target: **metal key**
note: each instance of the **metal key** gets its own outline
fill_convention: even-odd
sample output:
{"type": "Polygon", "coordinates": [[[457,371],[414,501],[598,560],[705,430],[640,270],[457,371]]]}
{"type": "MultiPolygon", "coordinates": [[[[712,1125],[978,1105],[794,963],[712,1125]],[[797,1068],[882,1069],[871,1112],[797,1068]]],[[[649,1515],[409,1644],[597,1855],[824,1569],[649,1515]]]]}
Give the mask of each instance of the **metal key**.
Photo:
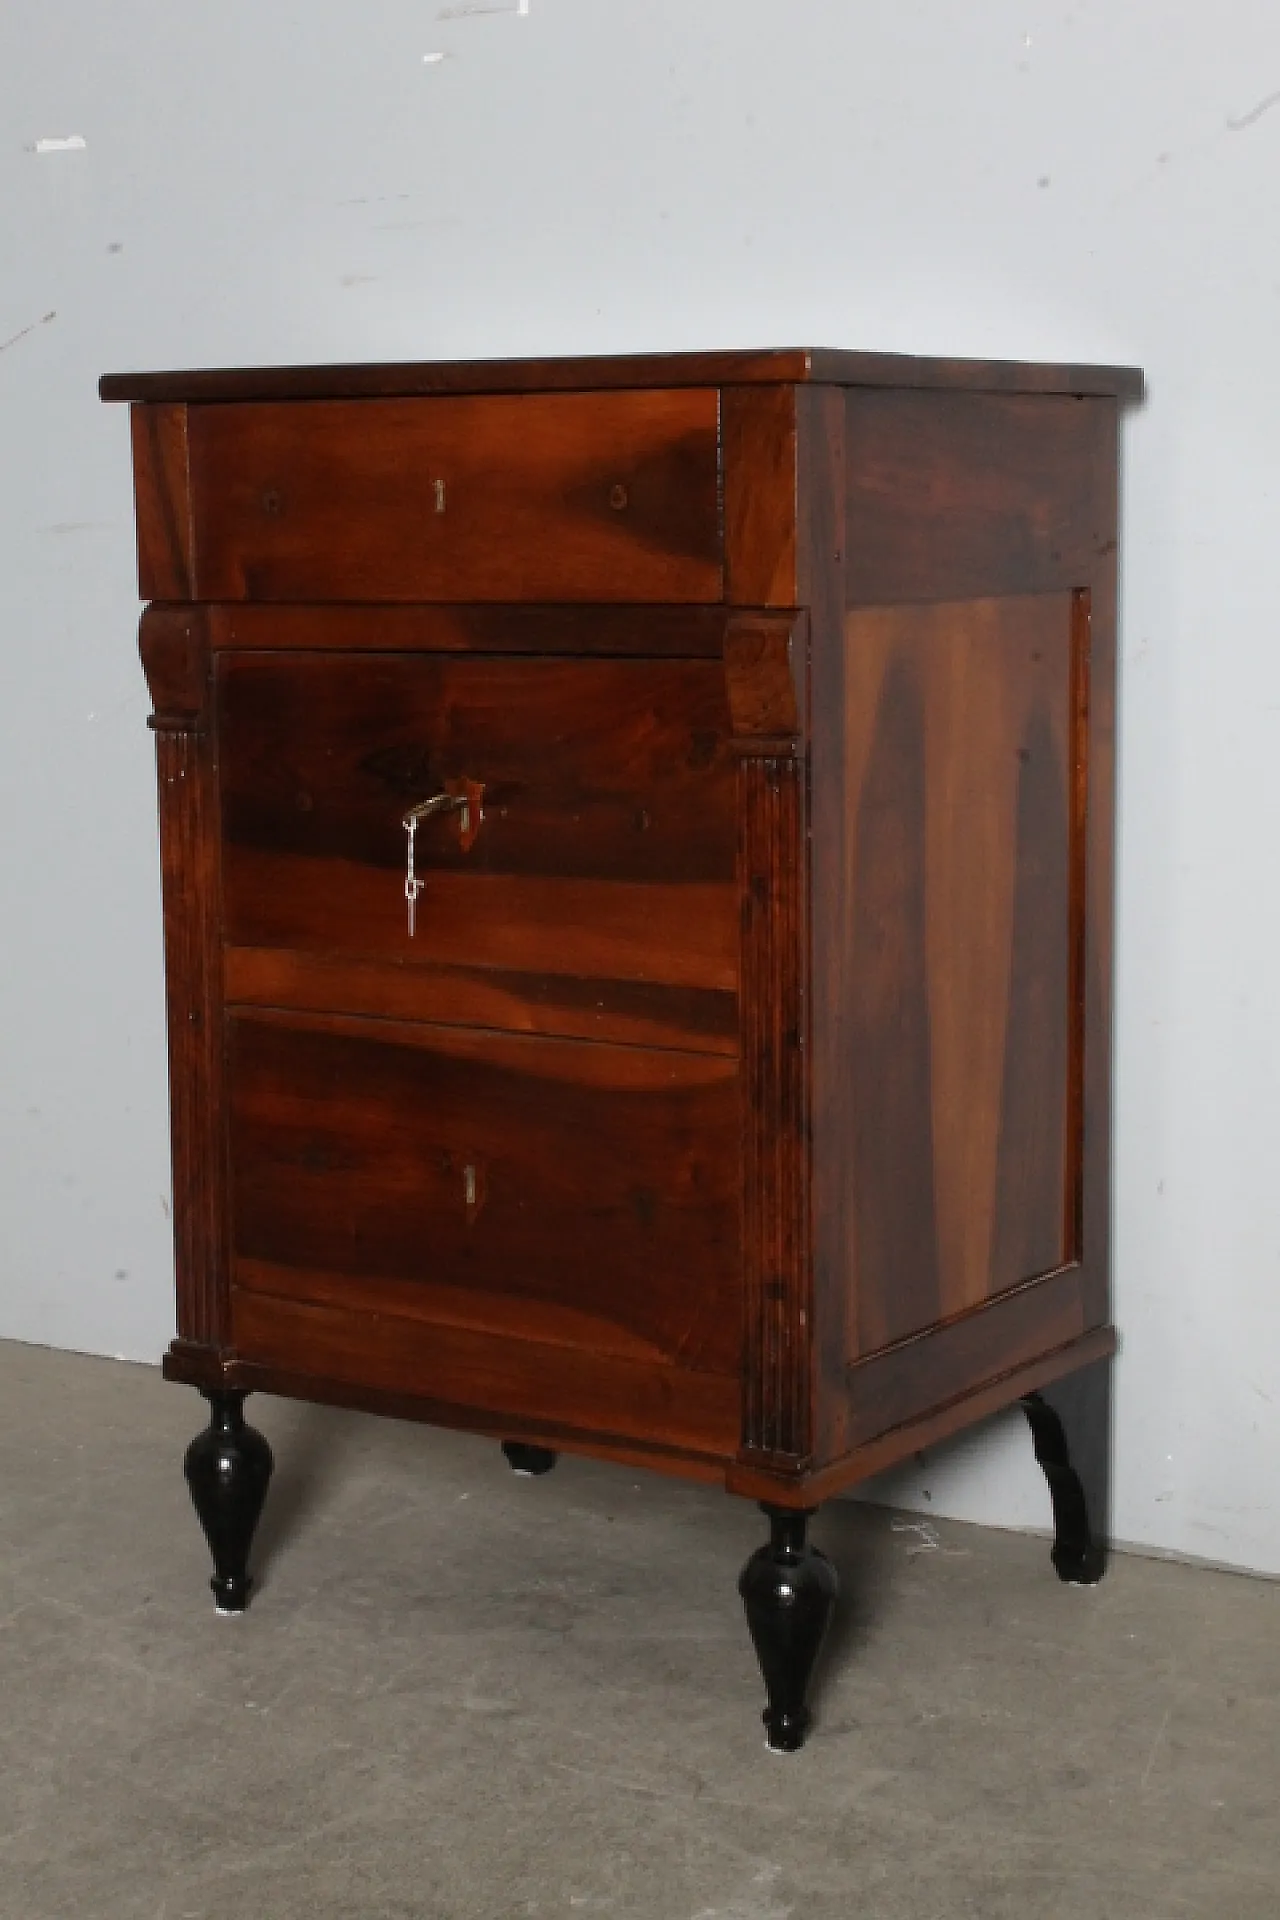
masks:
{"type": "Polygon", "coordinates": [[[463,795],[440,793],[409,810],[403,817],[402,823],[407,834],[405,893],[407,908],[408,936],[413,939],[416,926],[416,903],[424,883],[415,875],[415,839],[417,828],[421,821],[436,814],[448,811],[459,811],[462,817],[461,826],[463,833],[469,832],[470,810],[468,799],[463,795]]]}
{"type": "Polygon", "coordinates": [[[408,935],[411,940],[415,936],[416,916],[416,901],[423,884],[416,878],[414,862],[416,820],[406,819],[407,845],[407,857],[405,887],[407,907],[408,935]]]}

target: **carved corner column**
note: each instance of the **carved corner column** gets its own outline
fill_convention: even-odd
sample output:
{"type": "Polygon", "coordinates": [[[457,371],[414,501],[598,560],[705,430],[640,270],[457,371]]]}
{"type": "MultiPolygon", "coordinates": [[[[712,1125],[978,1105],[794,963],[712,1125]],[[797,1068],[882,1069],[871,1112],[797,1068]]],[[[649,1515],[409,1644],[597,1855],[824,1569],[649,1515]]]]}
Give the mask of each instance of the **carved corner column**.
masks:
{"type": "Polygon", "coordinates": [[[170,1085],[170,1113],[178,1346],[220,1349],[230,1344],[226,1226],[220,1194],[223,1152],[221,971],[217,932],[218,847],[216,778],[211,724],[212,656],[205,616],[199,608],[152,605],[141,617],[139,648],[155,710],[148,723],[156,734],[170,1085]]]}
{"type": "Polygon", "coordinates": [[[812,1339],[809,1126],[807,759],[802,724],[807,666],[807,622],[802,615],[735,619],[726,641],[726,674],[738,764],[738,872],[741,921],[740,973],[743,1147],[742,1233],[745,1304],[741,1462],[796,1473],[811,1457],[811,1347],[812,1339]]]}

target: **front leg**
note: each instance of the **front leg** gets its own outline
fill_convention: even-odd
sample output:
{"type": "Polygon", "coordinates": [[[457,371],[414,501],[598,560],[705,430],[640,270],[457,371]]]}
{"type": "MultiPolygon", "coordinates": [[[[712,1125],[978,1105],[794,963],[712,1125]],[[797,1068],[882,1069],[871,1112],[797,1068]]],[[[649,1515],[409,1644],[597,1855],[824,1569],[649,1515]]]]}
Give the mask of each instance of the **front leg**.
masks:
{"type": "Polygon", "coordinates": [[[201,1389],[211,1408],[210,1426],[193,1440],[185,1457],[185,1473],[190,1493],[214,1560],[214,1573],[211,1583],[218,1613],[242,1613],[247,1606],[252,1582],[246,1567],[253,1534],[262,1510],[274,1462],[267,1440],[243,1420],[244,1390],[201,1389]]]}
{"type": "Polygon", "coordinates": [[[790,1510],[761,1505],[770,1522],[771,1541],[750,1556],[738,1584],[764,1680],[769,1704],[763,1716],[770,1748],[782,1752],[797,1751],[804,1743],[811,1717],[805,1695],[832,1612],[838,1588],[837,1573],[825,1556],[806,1542],[806,1526],[812,1510],[790,1510]]]}
{"type": "Polygon", "coordinates": [[[1061,1580],[1076,1585],[1096,1585],[1105,1570],[1109,1521],[1112,1363],[1108,1357],[1023,1398],[1022,1405],[1030,1424],[1036,1457],[1049,1483],[1056,1538],[1050,1555],[1061,1580]]]}

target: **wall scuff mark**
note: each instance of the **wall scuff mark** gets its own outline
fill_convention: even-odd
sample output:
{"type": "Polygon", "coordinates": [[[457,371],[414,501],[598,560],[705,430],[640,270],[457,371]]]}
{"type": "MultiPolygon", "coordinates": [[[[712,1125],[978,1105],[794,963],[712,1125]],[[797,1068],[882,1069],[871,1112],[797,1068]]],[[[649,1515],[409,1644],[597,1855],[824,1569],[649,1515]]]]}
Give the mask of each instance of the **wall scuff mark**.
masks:
{"type": "Polygon", "coordinates": [[[33,332],[40,326],[46,325],[56,318],[56,309],[42,316],[40,320],[32,323],[7,340],[0,344],[0,352],[5,351],[33,332]]]}
{"type": "Polygon", "coordinates": [[[1265,98],[1248,113],[1239,118],[1228,117],[1226,123],[1228,131],[1241,132],[1254,124],[1273,107],[1280,103],[1280,89],[1265,98]]]}
{"type": "Polygon", "coordinates": [[[458,4],[446,7],[436,16],[440,19],[447,20],[486,15],[501,15],[528,16],[530,9],[530,0],[515,0],[515,4],[490,4],[485,0],[459,0],[458,4]]]}
{"type": "Polygon", "coordinates": [[[43,154],[66,151],[80,151],[86,149],[87,143],[82,136],[74,135],[65,137],[54,137],[40,138],[35,142],[33,150],[38,154],[43,154]]]}

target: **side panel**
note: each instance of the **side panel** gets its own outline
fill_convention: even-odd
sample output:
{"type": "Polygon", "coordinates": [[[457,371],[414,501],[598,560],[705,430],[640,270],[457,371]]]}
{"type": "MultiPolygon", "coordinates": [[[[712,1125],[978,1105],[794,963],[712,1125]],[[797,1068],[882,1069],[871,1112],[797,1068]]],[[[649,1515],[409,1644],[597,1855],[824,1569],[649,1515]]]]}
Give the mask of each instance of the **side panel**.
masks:
{"type": "Polygon", "coordinates": [[[816,1460],[837,1461],[879,1432],[914,1421],[1107,1321],[1116,410],[1110,401],[851,392],[846,399],[845,609],[813,651],[814,1255],[820,1385],[816,1460]]]}
{"type": "Polygon", "coordinates": [[[842,1067],[849,1080],[848,1176],[853,1190],[853,1304],[849,1357],[863,1357],[974,1306],[1073,1257],[1065,1241],[1067,1194],[1076,1182],[1068,1162],[1067,1111],[1076,1107],[1069,1063],[1072,845],[1073,600],[1068,594],[852,611],[846,619],[845,777],[850,823],[841,932],[851,971],[842,1067]]]}

